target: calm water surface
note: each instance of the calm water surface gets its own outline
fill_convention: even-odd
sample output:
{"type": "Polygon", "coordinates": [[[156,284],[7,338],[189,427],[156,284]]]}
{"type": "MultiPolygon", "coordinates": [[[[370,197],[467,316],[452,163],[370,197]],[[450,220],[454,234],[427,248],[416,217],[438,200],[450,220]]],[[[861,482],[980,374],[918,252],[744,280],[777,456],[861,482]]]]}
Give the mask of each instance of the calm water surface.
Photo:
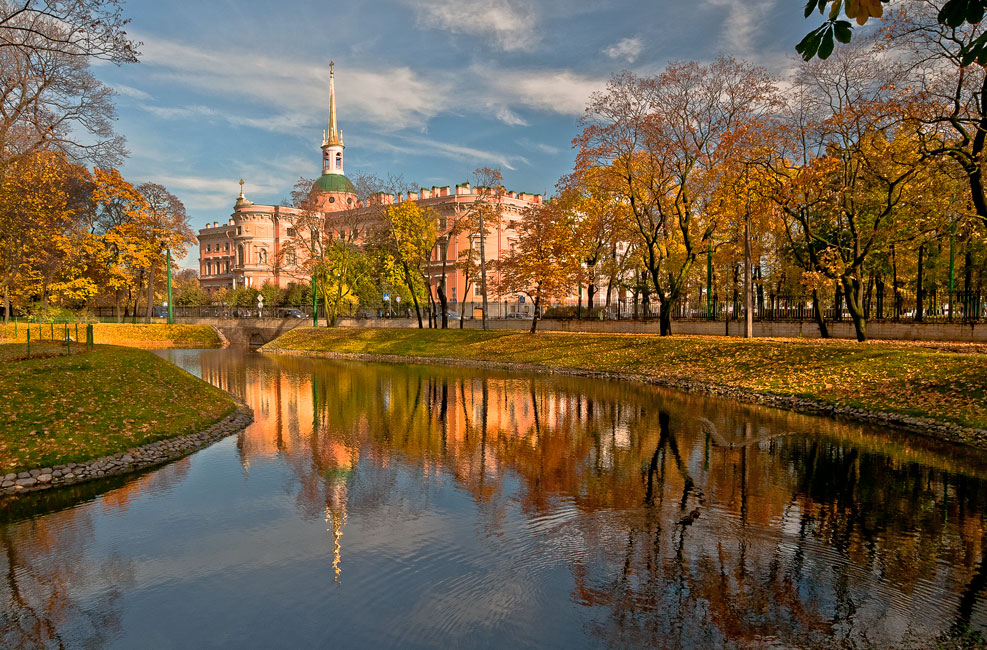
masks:
{"type": "Polygon", "coordinates": [[[987,456],[879,430],[629,384],[470,370],[271,357],[239,350],[162,352],[171,361],[240,396],[255,409],[256,421],[247,431],[151,473],[5,503],[0,519],[0,646],[90,648],[622,648],[908,647],[925,644],[944,632],[987,626],[985,543],[987,456]]]}

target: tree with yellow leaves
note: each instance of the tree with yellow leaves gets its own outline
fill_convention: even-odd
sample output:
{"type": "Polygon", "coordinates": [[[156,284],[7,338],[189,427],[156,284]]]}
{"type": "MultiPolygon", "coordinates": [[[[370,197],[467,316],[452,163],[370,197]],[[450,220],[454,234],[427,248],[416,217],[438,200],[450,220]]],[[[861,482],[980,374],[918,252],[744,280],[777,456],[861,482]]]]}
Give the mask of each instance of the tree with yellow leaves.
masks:
{"type": "Polygon", "coordinates": [[[576,221],[572,212],[563,208],[557,200],[529,207],[519,222],[517,242],[496,265],[500,275],[496,290],[503,294],[525,294],[531,299],[534,309],[530,332],[535,333],[540,310],[545,303],[562,298],[569,294],[578,280],[581,270],[581,247],[577,236],[578,230],[576,221]]]}

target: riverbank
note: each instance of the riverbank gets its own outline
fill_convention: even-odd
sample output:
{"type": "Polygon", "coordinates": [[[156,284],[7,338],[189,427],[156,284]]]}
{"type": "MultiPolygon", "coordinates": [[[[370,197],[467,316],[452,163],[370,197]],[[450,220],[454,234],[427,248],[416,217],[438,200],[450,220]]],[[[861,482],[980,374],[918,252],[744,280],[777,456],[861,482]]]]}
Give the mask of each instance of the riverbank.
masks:
{"type": "Polygon", "coordinates": [[[817,413],[892,426],[987,449],[987,355],[981,345],[873,342],[862,344],[844,341],[788,339],[733,339],[698,337],[543,332],[534,336],[517,332],[462,330],[317,329],[299,327],[265,346],[261,350],[401,362],[450,363],[630,379],[811,413],[817,413]]]}
{"type": "MultiPolygon", "coordinates": [[[[94,342],[98,344],[115,345],[148,349],[177,348],[212,348],[221,347],[223,343],[216,329],[207,325],[162,324],[94,323],[94,342]]],[[[26,342],[30,329],[32,345],[36,342],[64,341],[66,334],[74,341],[85,341],[85,332],[86,324],[62,324],[10,323],[6,326],[0,325],[0,340],[7,342],[26,342]]]]}
{"type": "MultiPolygon", "coordinates": [[[[87,353],[12,361],[0,365],[0,421],[7,423],[0,430],[0,488],[13,480],[10,475],[32,470],[39,471],[34,477],[53,473],[55,467],[119,454],[150,443],[206,431],[235,412],[236,406],[230,395],[149,352],[116,346],[97,346],[87,353]]],[[[4,356],[3,350],[15,346],[0,345],[0,357],[4,356]]]]}

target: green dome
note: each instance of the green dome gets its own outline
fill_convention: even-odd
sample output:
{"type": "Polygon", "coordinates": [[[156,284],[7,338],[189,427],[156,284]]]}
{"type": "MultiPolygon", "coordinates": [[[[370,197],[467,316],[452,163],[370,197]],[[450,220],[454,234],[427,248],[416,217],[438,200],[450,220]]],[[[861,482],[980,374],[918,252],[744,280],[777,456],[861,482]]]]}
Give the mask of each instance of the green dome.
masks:
{"type": "Polygon", "coordinates": [[[325,192],[343,192],[356,194],[355,189],[351,181],[343,175],[339,174],[327,174],[322,175],[314,182],[312,190],[317,190],[325,192]]]}

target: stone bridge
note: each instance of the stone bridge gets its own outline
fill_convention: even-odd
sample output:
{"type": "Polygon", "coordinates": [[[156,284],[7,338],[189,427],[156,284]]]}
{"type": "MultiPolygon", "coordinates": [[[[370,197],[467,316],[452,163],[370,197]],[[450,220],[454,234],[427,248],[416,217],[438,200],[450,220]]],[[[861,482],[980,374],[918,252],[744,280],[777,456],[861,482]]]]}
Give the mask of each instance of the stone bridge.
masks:
{"type": "Polygon", "coordinates": [[[298,327],[310,327],[312,323],[311,319],[271,319],[249,318],[231,319],[209,318],[182,318],[175,321],[184,324],[209,325],[216,328],[233,345],[240,346],[259,347],[275,339],[285,332],[298,327]]]}

